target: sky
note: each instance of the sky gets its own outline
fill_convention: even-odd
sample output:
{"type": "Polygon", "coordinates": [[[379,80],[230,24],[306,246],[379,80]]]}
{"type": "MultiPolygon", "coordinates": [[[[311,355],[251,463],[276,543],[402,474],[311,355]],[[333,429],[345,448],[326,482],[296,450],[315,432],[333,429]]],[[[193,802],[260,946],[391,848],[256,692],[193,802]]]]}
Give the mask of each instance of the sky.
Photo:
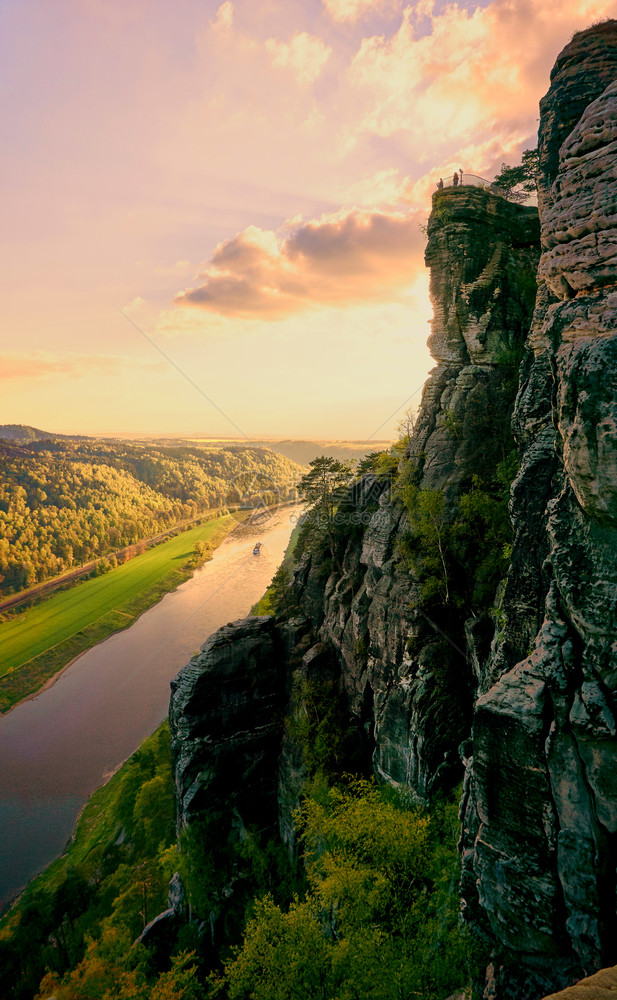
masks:
{"type": "Polygon", "coordinates": [[[416,405],[432,362],[425,345],[431,317],[423,233],[436,180],[460,168],[490,178],[536,143],[539,99],[546,92],[554,59],[576,30],[617,12],[617,0],[495,0],[486,3],[385,0],[37,0],[0,0],[0,119],[2,123],[0,265],[0,423],[24,423],[63,433],[388,439],[406,407],[416,405]]]}

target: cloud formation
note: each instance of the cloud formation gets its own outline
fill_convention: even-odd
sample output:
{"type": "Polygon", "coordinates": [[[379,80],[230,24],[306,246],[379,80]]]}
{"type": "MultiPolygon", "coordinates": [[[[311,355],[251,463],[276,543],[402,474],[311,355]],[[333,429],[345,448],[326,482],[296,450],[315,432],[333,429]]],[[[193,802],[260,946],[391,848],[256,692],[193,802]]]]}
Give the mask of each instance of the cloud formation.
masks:
{"type": "Polygon", "coordinates": [[[211,23],[214,30],[221,32],[227,32],[231,31],[233,27],[234,9],[232,0],[225,0],[218,9],[214,18],[211,23]]]}
{"type": "Polygon", "coordinates": [[[67,354],[63,356],[45,352],[20,353],[12,352],[0,353],[0,381],[7,382],[48,378],[55,376],[65,376],[73,378],[89,377],[95,375],[116,375],[128,370],[147,368],[159,368],[164,366],[158,362],[143,362],[125,357],[106,355],[87,355],[67,354]]]}
{"type": "MultiPolygon", "coordinates": [[[[399,29],[389,36],[379,34],[363,39],[348,69],[348,83],[359,100],[364,102],[364,111],[351,128],[357,136],[367,131],[384,138],[400,132],[418,142],[416,157],[421,161],[434,157],[437,149],[446,143],[450,151],[467,145],[471,154],[491,138],[500,151],[517,148],[533,130],[537,116],[537,98],[547,86],[547,71],[561,47],[555,38],[566,40],[575,30],[616,10],[614,0],[543,0],[542,4],[525,0],[495,0],[486,6],[468,10],[463,5],[449,4],[437,14],[431,0],[405,8],[399,29]]],[[[473,173],[483,166],[472,162],[463,165],[473,173]]]]}
{"type": "Polygon", "coordinates": [[[334,21],[341,22],[347,21],[354,22],[360,18],[375,13],[381,13],[385,11],[393,11],[401,6],[401,0],[323,0],[324,6],[330,16],[334,21]]]}
{"type": "Polygon", "coordinates": [[[344,306],[393,298],[410,286],[423,266],[423,238],[419,229],[419,217],[414,214],[353,210],[295,226],[286,238],[278,238],[275,233],[252,226],[218,245],[197,286],[178,293],[174,301],[179,305],[200,307],[228,317],[272,319],[285,317],[318,306],[344,306]]]}
{"type": "Polygon", "coordinates": [[[306,32],[296,33],[287,43],[273,38],[268,38],[265,43],[267,52],[271,55],[272,67],[292,70],[299,84],[305,85],[313,83],[320,75],[332,52],[331,48],[326,45],[323,40],[306,32]]]}

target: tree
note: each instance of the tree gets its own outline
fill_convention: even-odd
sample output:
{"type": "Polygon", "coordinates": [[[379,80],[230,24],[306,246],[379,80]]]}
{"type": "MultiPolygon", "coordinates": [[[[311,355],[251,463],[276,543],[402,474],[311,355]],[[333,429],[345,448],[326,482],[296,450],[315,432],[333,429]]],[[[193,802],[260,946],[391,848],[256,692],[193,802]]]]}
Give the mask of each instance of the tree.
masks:
{"type": "Polygon", "coordinates": [[[401,491],[401,496],[408,515],[411,532],[409,543],[411,547],[411,561],[418,575],[423,599],[428,600],[436,598],[448,605],[450,601],[450,562],[451,528],[448,518],[445,495],[441,490],[419,489],[413,484],[407,484],[401,491]]]}
{"type": "Polygon", "coordinates": [[[513,167],[502,162],[501,170],[493,182],[493,188],[509,200],[522,203],[528,195],[536,191],[536,179],[538,168],[538,149],[534,148],[523,151],[521,164],[513,167]]]}
{"type": "Polygon", "coordinates": [[[409,441],[414,431],[418,415],[417,408],[410,406],[404,413],[397,425],[397,431],[401,439],[409,441]]]}
{"type": "Polygon", "coordinates": [[[310,471],[303,476],[298,485],[299,491],[311,505],[312,509],[325,514],[329,523],[332,521],[334,512],[352,478],[352,471],[349,462],[342,462],[329,456],[320,456],[309,463],[310,471]]]}

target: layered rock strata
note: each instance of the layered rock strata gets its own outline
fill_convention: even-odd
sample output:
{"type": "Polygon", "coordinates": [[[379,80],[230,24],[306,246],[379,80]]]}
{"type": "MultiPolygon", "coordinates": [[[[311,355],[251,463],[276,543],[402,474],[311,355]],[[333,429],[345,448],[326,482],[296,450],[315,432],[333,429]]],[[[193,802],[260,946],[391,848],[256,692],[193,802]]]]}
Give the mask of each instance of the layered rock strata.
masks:
{"type": "MultiPolygon", "coordinates": [[[[450,611],[438,618],[423,607],[418,584],[397,556],[397,544],[408,530],[405,514],[391,496],[385,483],[366,475],[350,498],[348,507],[364,531],[351,530],[339,556],[339,567],[324,581],[320,565],[302,564],[296,576],[297,597],[316,634],[334,648],[340,665],[341,685],[352,713],[363,722],[373,744],[373,769],[386,781],[407,785],[424,798],[438,785],[454,781],[460,769],[459,742],[468,735],[476,679],[466,650],[463,624],[450,611]]],[[[427,263],[431,270],[431,296],[435,314],[429,346],[438,363],[424,390],[419,417],[409,448],[419,488],[443,491],[451,511],[464,485],[498,463],[507,447],[518,352],[527,336],[534,303],[539,237],[537,210],[512,204],[478,188],[465,187],[436,194],[428,227],[427,263]]]]}
{"type": "MultiPolygon", "coordinates": [[[[462,773],[458,746],[469,733],[476,677],[466,646],[464,625],[459,616],[427,614],[412,574],[397,555],[397,544],[409,530],[403,509],[394,500],[385,481],[367,475],[355,486],[340,512],[350,520],[329,573],[321,560],[308,556],[296,570],[293,587],[300,612],[294,622],[242,621],[219,631],[174,682],[170,716],[180,813],[184,824],[217,801],[219,787],[242,817],[253,815],[254,790],[261,805],[272,802],[271,774],[283,701],[291,686],[290,676],[328,668],[350,714],[360,723],[375,772],[389,782],[406,785],[422,797],[459,779],[462,773]],[[255,747],[258,753],[254,774],[248,764],[255,747]]],[[[531,323],[539,249],[537,211],[509,203],[481,189],[464,187],[437,195],[429,222],[427,255],[435,313],[431,347],[438,364],[424,390],[419,418],[409,449],[419,488],[444,491],[450,509],[473,476],[494,467],[508,445],[518,357],[531,323]]],[[[292,815],[302,770],[288,738],[282,745],[279,783],[280,825],[284,840],[293,841],[292,815]]]]}
{"type": "Polygon", "coordinates": [[[495,981],[498,996],[539,996],[617,959],[617,722],[617,295],[617,44],[617,23],[610,22],[576,36],[557,61],[550,89],[543,101],[540,140],[542,255],[539,268],[540,288],[531,339],[535,350],[517,401],[515,424],[524,450],[521,470],[513,490],[512,513],[515,535],[512,563],[492,655],[485,663],[474,719],[473,746],[464,805],[464,904],[469,922],[495,944],[495,981]],[[543,621],[536,629],[539,603],[543,621]]]}
{"type": "Polygon", "coordinates": [[[617,558],[617,229],[617,92],[617,23],[607,22],[574,37],[559,58],[541,108],[539,201],[542,219],[542,253],[534,318],[530,334],[539,236],[534,212],[465,186],[435,195],[427,251],[435,316],[430,346],[438,363],[424,391],[420,414],[408,451],[419,488],[443,491],[451,512],[470,477],[494,464],[508,440],[514,364],[520,345],[529,338],[512,425],[523,459],[511,496],[514,542],[510,569],[492,621],[429,615],[413,575],[398,558],[397,547],[409,528],[385,481],[365,475],[342,507],[350,523],[337,545],[333,566],[308,557],[298,566],[293,585],[298,612],[292,621],[257,619],[236,623],[216,634],[179,677],[172,698],[171,722],[181,821],[185,823],[226,801],[239,831],[252,822],[271,825],[278,809],[282,837],[293,842],[292,814],[304,776],[301,756],[282,726],[293,675],[328,677],[363,730],[375,773],[424,797],[459,778],[461,740],[467,769],[463,800],[463,903],[466,920],[492,953],[485,996],[535,999],[615,960],[617,869],[617,558]]]}

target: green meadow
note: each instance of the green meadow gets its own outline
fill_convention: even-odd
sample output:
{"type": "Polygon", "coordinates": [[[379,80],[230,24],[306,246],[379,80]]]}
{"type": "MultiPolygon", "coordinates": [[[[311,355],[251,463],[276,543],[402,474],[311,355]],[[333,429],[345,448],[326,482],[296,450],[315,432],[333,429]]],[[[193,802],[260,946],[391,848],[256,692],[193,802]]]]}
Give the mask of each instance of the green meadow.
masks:
{"type": "Polygon", "coordinates": [[[140,555],[104,575],[85,581],[53,595],[18,615],[12,616],[0,624],[0,711],[5,711],[22,698],[36,690],[75,656],[114,632],[126,627],[141,613],[189,577],[192,570],[201,560],[194,551],[198,542],[205,542],[206,553],[216,547],[237,524],[237,518],[227,515],[209,521],[180,534],[140,555]]]}

